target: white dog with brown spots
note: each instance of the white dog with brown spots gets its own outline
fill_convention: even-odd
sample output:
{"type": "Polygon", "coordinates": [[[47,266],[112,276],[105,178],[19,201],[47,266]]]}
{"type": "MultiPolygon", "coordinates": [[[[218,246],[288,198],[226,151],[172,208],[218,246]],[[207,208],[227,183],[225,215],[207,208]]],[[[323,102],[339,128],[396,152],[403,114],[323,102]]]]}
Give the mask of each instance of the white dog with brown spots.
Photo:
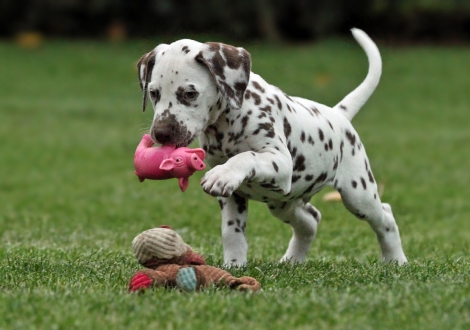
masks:
{"type": "Polygon", "coordinates": [[[218,198],[222,213],[222,232],[225,264],[242,265],[247,262],[247,245],[245,234],[248,200],[252,199],[266,203],[272,214],[293,228],[293,235],[282,261],[303,262],[315,236],[322,214],[309,203],[312,196],[326,186],[333,186],[338,190],[347,209],[360,219],[367,221],[375,233],[381,248],[383,260],[387,262],[395,261],[403,265],[407,260],[403,251],[398,228],[389,205],[381,203],[376,184],[364,147],[350,121],[374,91],[380,79],[382,66],[380,54],[374,42],[361,30],[353,29],[352,34],[364,50],[369,60],[369,71],[364,81],[333,108],[302,98],[289,96],[251,71],[251,56],[246,50],[219,43],[201,43],[191,40],[179,40],[169,45],[161,44],[140,59],[138,66],[140,84],[143,91],[143,110],[149,97],[155,112],[150,134],[155,142],[165,145],[187,146],[197,137],[207,153],[206,161],[213,168],[206,173],[201,182],[204,191],[218,198]]]}

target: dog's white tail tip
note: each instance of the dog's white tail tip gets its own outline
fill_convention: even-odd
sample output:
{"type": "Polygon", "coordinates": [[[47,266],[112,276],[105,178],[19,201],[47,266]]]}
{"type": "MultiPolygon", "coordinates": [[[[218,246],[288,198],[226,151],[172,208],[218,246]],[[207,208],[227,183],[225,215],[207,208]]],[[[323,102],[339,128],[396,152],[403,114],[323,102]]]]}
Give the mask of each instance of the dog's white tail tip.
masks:
{"type": "Polygon", "coordinates": [[[368,73],[364,81],[353,91],[349,94],[333,108],[340,109],[342,113],[349,121],[353,118],[368,99],[378,85],[380,79],[382,68],[382,63],[380,53],[376,45],[364,31],[353,27],[351,30],[353,36],[366,53],[369,61],[369,68],[368,73]]]}
{"type": "Polygon", "coordinates": [[[367,35],[363,30],[356,28],[351,28],[350,30],[351,32],[354,36],[356,38],[360,36],[367,36],[367,35]]]}

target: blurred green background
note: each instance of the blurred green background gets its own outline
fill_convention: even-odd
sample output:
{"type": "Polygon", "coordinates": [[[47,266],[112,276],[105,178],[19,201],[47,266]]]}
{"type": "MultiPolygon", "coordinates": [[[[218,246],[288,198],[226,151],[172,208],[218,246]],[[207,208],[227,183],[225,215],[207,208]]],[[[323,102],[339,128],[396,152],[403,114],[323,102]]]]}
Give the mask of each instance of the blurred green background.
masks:
{"type": "Polygon", "coordinates": [[[360,329],[445,327],[464,330],[470,323],[469,247],[470,237],[469,111],[470,105],[469,1],[257,1],[253,2],[201,1],[0,1],[0,250],[0,328],[58,328],[136,328],[144,326],[163,328],[284,328],[360,329]],[[183,194],[174,180],[139,183],[132,170],[135,147],[152,122],[152,110],[141,113],[141,96],[135,66],[140,56],[162,41],[167,43],[181,37],[191,37],[200,41],[215,40],[242,46],[253,55],[253,71],[291,95],[297,95],[333,106],[362,81],[367,71],[367,58],[347,30],[354,25],[367,31],[377,42],[385,63],[381,84],[353,122],[366,147],[376,179],[383,187],[383,200],[392,204],[410,265],[400,268],[379,263],[379,248],[369,227],[349,214],[340,203],[323,202],[324,190],[311,200],[324,216],[306,264],[294,267],[277,264],[291,236],[290,228],[270,216],[263,203],[251,203],[247,230],[250,263],[246,268],[232,270],[235,274],[256,276],[263,284],[263,292],[253,296],[214,290],[198,295],[159,290],[141,297],[126,294],[127,279],[139,268],[131,251],[131,240],[142,231],[164,223],[174,226],[184,239],[216,265],[222,266],[219,207],[215,199],[205,194],[199,186],[200,172],[191,177],[188,190],[183,194]]]}

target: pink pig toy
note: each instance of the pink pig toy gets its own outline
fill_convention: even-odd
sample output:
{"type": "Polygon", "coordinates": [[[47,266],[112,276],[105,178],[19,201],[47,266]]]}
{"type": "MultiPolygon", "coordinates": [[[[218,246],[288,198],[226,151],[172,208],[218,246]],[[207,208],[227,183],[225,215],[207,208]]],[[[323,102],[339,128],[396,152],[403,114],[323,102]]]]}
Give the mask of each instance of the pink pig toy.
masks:
{"type": "Polygon", "coordinates": [[[134,158],[135,173],[142,183],[145,179],[160,180],[172,178],[178,178],[180,189],[184,192],[188,186],[189,182],[188,178],[197,170],[204,170],[206,166],[203,161],[205,156],[205,151],[199,147],[193,149],[185,147],[177,148],[173,146],[152,147],[154,144],[149,134],[145,134],[137,147],[134,158]]]}

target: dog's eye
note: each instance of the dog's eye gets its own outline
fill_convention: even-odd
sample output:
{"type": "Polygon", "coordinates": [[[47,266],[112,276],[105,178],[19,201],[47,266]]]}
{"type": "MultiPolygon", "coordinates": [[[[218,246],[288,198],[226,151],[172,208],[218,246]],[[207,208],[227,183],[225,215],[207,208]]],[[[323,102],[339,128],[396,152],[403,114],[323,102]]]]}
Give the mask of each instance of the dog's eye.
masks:
{"type": "Polygon", "coordinates": [[[149,93],[151,98],[157,102],[160,100],[160,91],[158,90],[150,90],[149,93]]]}
{"type": "Polygon", "coordinates": [[[194,91],[188,91],[187,93],[186,91],[184,95],[185,99],[191,100],[194,99],[198,96],[198,92],[194,91]]]}

